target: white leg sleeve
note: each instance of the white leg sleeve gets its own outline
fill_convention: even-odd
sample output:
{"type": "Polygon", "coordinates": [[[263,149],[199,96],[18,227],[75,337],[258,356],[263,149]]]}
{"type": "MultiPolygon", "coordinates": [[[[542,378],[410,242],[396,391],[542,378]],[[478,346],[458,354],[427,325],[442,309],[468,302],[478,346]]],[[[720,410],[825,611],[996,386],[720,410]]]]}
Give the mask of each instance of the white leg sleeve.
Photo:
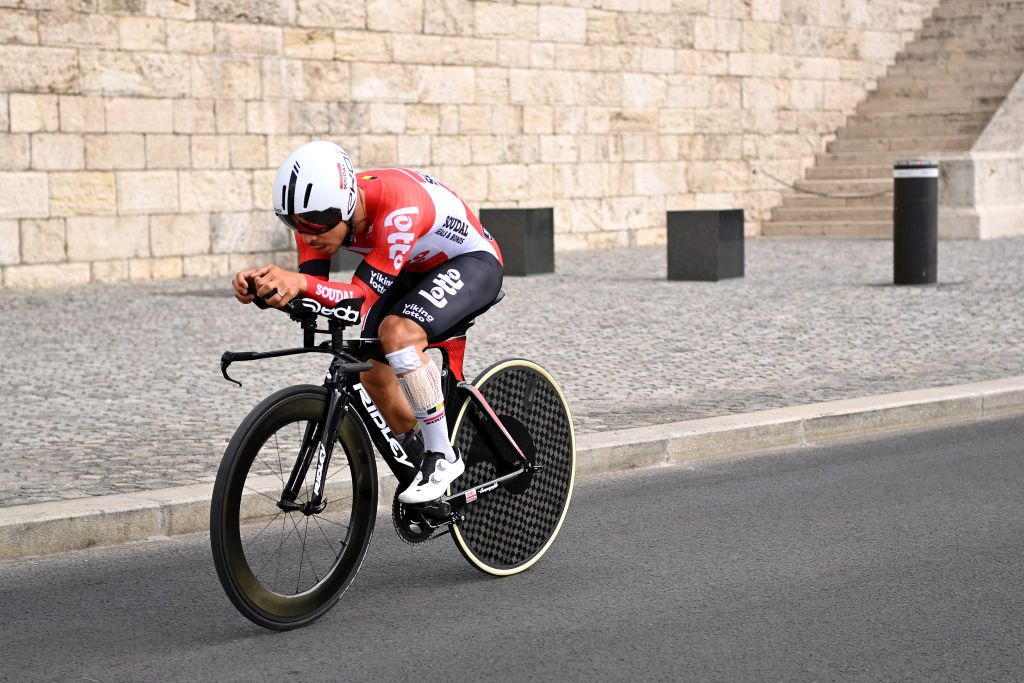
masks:
{"type": "Polygon", "coordinates": [[[403,393],[420,425],[426,451],[446,454],[448,461],[455,461],[454,452],[448,439],[447,426],[441,382],[440,372],[435,363],[431,360],[411,371],[399,370],[392,361],[392,356],[407,351],[404,349],[394,354],[388,354],[388,361],[397,372],[406,372],[398,380],[403,393]]]}
{"type": "Polygon", "coordinates": [[[418,353],[415,347],[410,346],[385,355],[391,368],[397,373],[405,373],[413,371],[419,368],[422,364],[418,353]]]}

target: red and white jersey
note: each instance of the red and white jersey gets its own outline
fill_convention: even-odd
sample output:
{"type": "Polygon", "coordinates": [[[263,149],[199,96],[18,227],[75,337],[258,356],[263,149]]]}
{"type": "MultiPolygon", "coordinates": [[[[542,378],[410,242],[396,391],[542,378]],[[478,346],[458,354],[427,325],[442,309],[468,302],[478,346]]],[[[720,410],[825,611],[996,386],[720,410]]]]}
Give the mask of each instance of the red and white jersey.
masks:
{"type": "MultiPolygon", "coordinates": [[[[357,183],[364,193],[364,203],[369,226],[363,233],[357,234],[346,249],[364,255],[364,261],[351,283],[328,282],[326,278],[307,274],[307,295],[327,306],[348,298],[364,297],[364,313],[390,286],[400,271],[426,272],[459,255],[471,252],[486,252],[503,261],[497,244],[468,207],[451,189],[427,175],[405,169],[382,169],[357,173],[357,183]]],[[[297,234],[300,267],[309,261],[329,259],[330,255],[308,247],[297,234]]]]}

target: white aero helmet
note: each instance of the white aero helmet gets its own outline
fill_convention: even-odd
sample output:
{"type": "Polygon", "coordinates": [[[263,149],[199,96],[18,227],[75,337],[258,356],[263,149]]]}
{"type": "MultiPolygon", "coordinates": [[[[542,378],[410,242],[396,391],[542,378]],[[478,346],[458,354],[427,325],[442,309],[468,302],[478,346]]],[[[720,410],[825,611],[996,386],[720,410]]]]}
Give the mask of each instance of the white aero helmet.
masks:
{"type": "Polygon", "coordinates": [[[307,143],[294,150],[280,166],[275,176],[273,197],[275,214],[291,229],[304,234],[318,234],[331,230],[343,221],[351,221],[356,203],[356,180],[354,168],[348,154],[339,146],[331,142],[319,140],[307,143]]]}

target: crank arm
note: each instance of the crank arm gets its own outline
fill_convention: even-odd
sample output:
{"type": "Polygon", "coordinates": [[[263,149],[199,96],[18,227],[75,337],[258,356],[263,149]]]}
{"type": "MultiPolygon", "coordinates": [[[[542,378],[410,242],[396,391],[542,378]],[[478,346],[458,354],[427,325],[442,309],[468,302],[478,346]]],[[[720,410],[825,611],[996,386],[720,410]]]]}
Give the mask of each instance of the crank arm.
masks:
{"type": "Polygon", "coordinates": [[[478,500],[498,490],[501,484],[513,480],[529,471],[529,465],[525,463],[512,472],[469,489],[440,499],[440,502],[450,505],[453,512],[457,511],[478,500]]]}
{"type": "Polygon", "coordinates": [[[408,506],[421,512],[424,519],[430,527],[435,529],[441,526],[462,522],[463,516],[460,510],[472,503],[496,491],[502,483],[515,479],[528,471],[524,464],[514,471],[480,485],[449,496],[444,496],[439,499],[416,505],[408,506]]]}

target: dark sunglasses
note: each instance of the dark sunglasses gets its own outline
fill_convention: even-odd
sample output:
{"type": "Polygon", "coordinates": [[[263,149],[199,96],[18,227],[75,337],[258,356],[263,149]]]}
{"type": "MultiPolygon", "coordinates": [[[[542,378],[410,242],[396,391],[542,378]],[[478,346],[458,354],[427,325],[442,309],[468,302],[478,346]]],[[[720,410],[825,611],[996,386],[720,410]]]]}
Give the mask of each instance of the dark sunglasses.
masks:
{"type": "Polygon", "coordinates": [[[329,209],[321,211],[311,211],[295,214],[277,214],[278,218],[291,229],[296,232],[309,235],[318,235],[334,229],[342,220],[342,213],[340,209],[329,209]]]}

